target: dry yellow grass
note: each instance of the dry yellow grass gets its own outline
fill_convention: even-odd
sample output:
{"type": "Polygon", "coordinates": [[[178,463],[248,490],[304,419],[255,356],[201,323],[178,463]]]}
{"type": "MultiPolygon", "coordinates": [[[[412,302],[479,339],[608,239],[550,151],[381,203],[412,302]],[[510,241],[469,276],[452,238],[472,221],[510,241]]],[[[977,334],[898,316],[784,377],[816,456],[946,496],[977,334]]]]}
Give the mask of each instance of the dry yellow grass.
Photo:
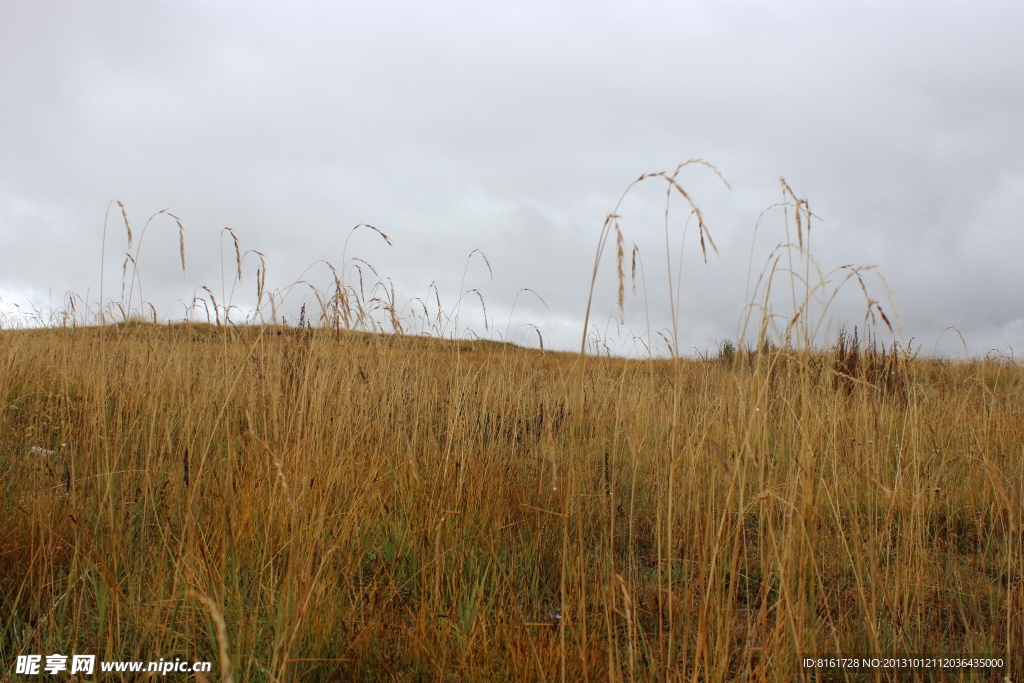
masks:
{"type": "MultiPolygon", "coordinates": [[[[267,292],[264,254],[256,275],[257,308],[248,325],[231,325],[231,299],[246,257],[234,233],[235,281],[202,303],[214,324],[143,324],[141,306],[103,300],[91,316],[102,324],[120,307],[123,324],[78,327],[75,307],[42,321],[61,325],[0,332],[0,662],[25,654],[92,653],[106,660],[192,659],[216,662],[221,681],[444,680],[601,681],[1024,680],[1024,369],[1001,358],[958,362],[909,356],[899,345],[881,346],[861,330],[823,343],[821,327],[837,281],[853,280],[865,292],[866,323],[891,323],[863,280],[868,269],[845,266],[825,275],[809,253],[812,213],[783,181],[787,233],[753,287],[745,327],[756,330],[757,349],[725,342],[717,359],[690,360],[678,357],[678,311],[673,310],[669,360],[631,360],[529,350],[505,343],[443,339],[458,323],[465,283],[451,312],[418,299],[433,337],[378,333],[403,327],[392,286],[381,280],[365,288],[361,258],[331,266],[334,292],[315,291],[320,316],[302,311],[300,328],[271,325],[290,290],[267,292]],[[799,668],[804,655],[962,655],[996,657],[1001,668],[933,672],[892,669],[863,675],[799,668]],[[792,312],[783,316],[772,303],[775,281],[789,280],[792,312]]],[[[616,209],[601,232],[593,278],[608,238],[615,233],[620,306],[625,289],[624,239],[616,209]]],[[[696,214],[702,246],[714,243],[695,204],[678,182],[674,174],[654,174],[696,214]]],[[[679,272],[668,258],[668,284],[674,309],[680,302],[679,272]]],[[[639,260],[634,246],[630,271],[634,284],[639,260]]]]}
{"type": "Polygon", "coordinates": [[[1022,667],[1021,521],[1024,376],[1019,366],[995,362],[954,363],[860,354],[855,367],[847,354],[737,353],[732,361],[632,361],[538,352],[507,345],[310,330],[131,324],[114,327],[0,332],[0,459],[4,489],[0,541],[0,655],[77,651],[132,660],[179,655],[220,662],[219,641],[235,680],[793,680],[798,653],[983,653],[1006,658],[1015,681],[1022,667]]]}

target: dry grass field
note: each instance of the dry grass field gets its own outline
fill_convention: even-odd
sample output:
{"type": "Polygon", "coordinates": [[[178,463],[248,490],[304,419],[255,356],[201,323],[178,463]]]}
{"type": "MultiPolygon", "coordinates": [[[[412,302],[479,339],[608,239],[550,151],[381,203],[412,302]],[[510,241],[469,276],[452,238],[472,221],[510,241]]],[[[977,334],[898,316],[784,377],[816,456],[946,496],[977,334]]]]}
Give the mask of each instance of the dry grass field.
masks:
{"type": "MultiPolygon", "coordinates": [[[[330,680],[795,680],[801,653],[988,654],[1007,660],[997,680],[1024,672],[1024,540],[1021,527],[1024,427],[1024,371],[1007,362],[940,362],[844,345],[826,352],[739,351],[729,359],[642,361],[541,352],[508,345],[309,329],[133,324],[0,331],[0,482],[0,660],[26,653],[91,652],[107,659],[211,659],[221,680],[325,681],[330,680]]],[[[994,680],[979,672],[947,674],[947,680],[994,680]]],[[[842,675],[819,672],[810,679],[843,680],[842,675]]]]}
{"type": "MultiPolygon", "coordinates": [[[[703,358],[632,359],[528,349],[503,342],[458,340],[438,312],[432,335],[385,334],[373,311],[400,333],[394,298],[349,284],[334,269],[334,291],[316,294],[319,312],[295,325],[266,324],[261,312],[277,300],[265,290],[266,260],[256,276],[260,319],[234,325],[229,300],[205,302],[211,323],[143,323],[128,259],[121,303],[77,317],[73,308],[31,329],[0,328],[0,658],[7,678],[17,656],[84,653],[106,660],[209,660],[210,675],[170,674],[196,681],[1022,681],[1024,673],[1024,367],[1004,357],[958,361],[920,356],[861,329],[823,340],[820,328],[838,278],[863,285],[869,321],[891,322],[866,292],[863,268],[822,275],[809,253],[811,213],[783,182],[787,234],[752,291],[758,347],[732,343],[703,358]],[[973,656],[999,659],[1002,667],[845,670],[801,665],[810,656],[973,656]],[[779,318],[768,294],[788,283],[794,312],[779,318]]],[[[638,264],[625,247],[616,209],[604,225],[593,275],[606,245],[615,245],[620,300],[638,264]]],[[[702,249],[715,247],[693,203],[702,249]]],[[[677,311],[679,286],[669,258],[669,295],[677,311]]],[[[653,174],[681,194],[674,174],[653,174]]],[[[136,680],[125,674],[97,674],[94,680],[136,680]]],[[[237,278],[246,257],[234,239],[237,278]]]]}

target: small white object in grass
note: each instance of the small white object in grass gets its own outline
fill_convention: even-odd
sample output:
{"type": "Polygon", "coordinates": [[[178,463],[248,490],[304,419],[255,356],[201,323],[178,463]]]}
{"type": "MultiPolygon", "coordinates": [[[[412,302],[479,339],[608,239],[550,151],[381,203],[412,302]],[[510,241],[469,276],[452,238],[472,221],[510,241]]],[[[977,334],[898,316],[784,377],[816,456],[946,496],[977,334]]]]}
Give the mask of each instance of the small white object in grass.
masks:
{"type": "Polygon", "coordinates": [[[45,457],[48,456],[52,456],[54,453],[54,451],[46,449],[36,446],[32,446],[28,449],[30,453],[40,455],[45,457]]]}

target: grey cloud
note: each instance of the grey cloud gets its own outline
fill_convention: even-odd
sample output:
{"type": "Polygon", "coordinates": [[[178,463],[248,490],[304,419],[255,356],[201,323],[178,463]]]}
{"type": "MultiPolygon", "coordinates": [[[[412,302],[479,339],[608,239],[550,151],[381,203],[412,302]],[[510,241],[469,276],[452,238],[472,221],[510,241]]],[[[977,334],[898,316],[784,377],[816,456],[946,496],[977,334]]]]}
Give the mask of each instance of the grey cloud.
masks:
{"type": "MultiPolygon", "coordinates": [[[[681,348],[707,348],[735,331],[743,309],[752,229],[760,211],[781,198],[777,178],[782,175],[825,221],[814,225],[813,246],[826,271],[844,263],[877,264],[893,289],[907,336],[935,340],[949,324],[960,325],[973,352],[1020,344],[1020,218],[1024,62],[1018,45],[1024,14],[1013,5],[901,4],[765,4],[388,3],[327,5],[135,3],[93,5],[13,4],[0,9],[2,72],[0,150],[0,293],[97,290],[103,211],[112,198],[124,200],[136,222],[168,206],[187,223],[190,267],[185,277],[175,270],[176,228],[157,222],[146,240],[144,283],[162,306],[220,282],[220,229],[232,226],[246,247],[266,252],[275,286],[285,286],[317,259],[339,260],[347,231],[358,222],[376,224],[392,236],[395,248],[360,233],[349,247],[391,277],[403,298],[424,297],[432,281],[455,304],[469,252],[482,249],[494,265],[494,281],[472,261],[465,286],[485,292],[490,313],[506,320],[520,287],[536,289],[552,310],[521,296],[514,324],[533,322],[557,345],[571,348],[579,337],[597,233],[624,188],[642,172],[668,170],[687,158],[704,157],[721,168],[735,188],[729,193],[709,174],[687,169],[682,177],[707,216],[720,252],[704,265],[689,234],[684,262],[681,348]]],[[[660,187],[638,187],[623,207],[628,246],[641,249],[654,328],[669,326],[660,187]]],[[[755,275],[783,233],[779,214],[767,215],[753,257],[755,275]]],[[[600,325],[608,324],[615,299],[614,263],[606,258],[598,286],[600,325]]],[[[645,331],[644,306],[632,299],[625,322],[635,335],[645,331]]],[[[119,287],[122,241],[109,254],[107,289],[119,287]]],[[[855,321],[864,312],[844,297],[830,315],[855,321]]],[[[677,246],[686,208],[675,203],[673,237],[677,246]]]]}

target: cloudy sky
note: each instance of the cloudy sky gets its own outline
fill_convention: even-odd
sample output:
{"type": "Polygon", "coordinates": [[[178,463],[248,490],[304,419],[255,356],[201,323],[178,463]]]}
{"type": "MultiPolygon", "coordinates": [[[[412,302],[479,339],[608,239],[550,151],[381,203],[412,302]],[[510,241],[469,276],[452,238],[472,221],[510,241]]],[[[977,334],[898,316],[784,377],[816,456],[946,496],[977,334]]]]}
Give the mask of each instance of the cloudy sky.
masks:
{"type": "MultiPolygon", "coordinates": [[[[692,354],[738,336],[758,277],[788,234],[782,208],[761,212],[783,200],[780,176],[813,211],[810,250],[824,274],[842,266],[877,266],[863,273],[869,297],[899,317],[896,337],[929,353],[964,354],[960,331],[970,354],[1024,352],[1024,47],[1021,3],[547,2],[131,2],[1,2],[0,9],[0,296],[6,311],[61,309],[70,291],[98,309],[104,219],[113,200],[123,201],[133,228],[138,271],[130,305],[150,301],[163,319],[181,318],[205,286],[240,319],[255,306],[257,257],[248,255],[233,294],[234,251],[223,227],[233,228],[243,249],[265,254],[268,289],[284,297],[278,315],[294,316],[300,305],[334,286],[326,260],[358,287],[355,256],[373,265],[414,331],[437,325],[445,335],[474,334],[536,345],[538,328],[548,348],[578,348],[599,235],[606,216],[636,177],[700,158],[718,167],[732,189],[701,165],[683,168],[677,179],[700,207],[716,247],[704,262],[690,209],[679,194],[669,204],[666,248],[665,181],[655,177],[632,187],[619,208],[629,279],[634,244],[639,254],[636,294],[627,280],[625,318],[618,314],[614,236],[600,264],[589,327],[614,350],[631,354],[650,338],[663,352],[676,308],[679,350],[692,354]],[[166,208],[182,219],[188,268],[182,273],[175,220],[158,215],[138,242],[147,218],[166,208]],[[365,222],[389,235],[393,248],[369,229],[350,230],[365,222]]],[[[828,331],[865,322],[865,296],[849,282],[827,309],[815,302],[808,318],[828,331]]],[[[103,299],[121,302],[126,234],[116,203],[109,214],[103,299]]],[[[789,275],[780,271],[773,284],[772,313],[792,315],[794,294],[789,275]]],[[[797,253],[783,251],[779,266],[807,272],[797,253]]],[[[849,269],[816,291],[830,295],[849,269]]],[[[363,266],[367,291],[377,278],[363,266]]],[[[789,240],[797,239],[790,208],[789,240]]]]}

